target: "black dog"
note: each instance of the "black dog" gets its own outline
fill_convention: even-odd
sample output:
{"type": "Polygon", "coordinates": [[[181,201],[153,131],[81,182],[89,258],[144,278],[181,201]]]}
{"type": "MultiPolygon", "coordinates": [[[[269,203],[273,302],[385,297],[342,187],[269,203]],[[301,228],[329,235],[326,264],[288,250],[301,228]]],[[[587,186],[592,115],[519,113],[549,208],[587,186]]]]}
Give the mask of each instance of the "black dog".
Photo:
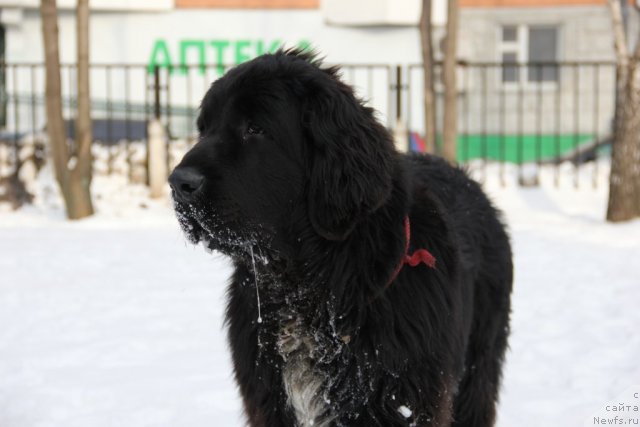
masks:
{"type": "Polygon", "coordinates": [[[236,378],[250,426],[493,426],[504,352],[507,345],[512,271],[510,244],[497,213],[478,186],[461,171],[432,156],[397,154],[388,131],[376,121],[374,112],[354,96],[352,89],[339,80],[337,68],[324,68],[309,54],[296,51],[280,51],[240,65],[215,82],[203,99],[197,123],[200,139],[170,176],[178,219],[189,239],[231,256],[236,268],[228,289],[227,325],[236,378]]]}

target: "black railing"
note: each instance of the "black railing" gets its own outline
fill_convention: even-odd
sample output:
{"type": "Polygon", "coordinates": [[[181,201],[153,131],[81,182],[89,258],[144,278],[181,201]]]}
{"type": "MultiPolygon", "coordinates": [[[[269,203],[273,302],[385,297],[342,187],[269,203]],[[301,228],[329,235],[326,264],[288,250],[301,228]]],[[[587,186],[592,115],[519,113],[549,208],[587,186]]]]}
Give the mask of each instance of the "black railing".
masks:
{"type": "MultiPolygon", "coordinates": [[[[458,90],[458,161],[472,165],[481,180],[496,169],[501,182],[505,181],[505,166],[512,163],[522,179],[527,165],[557,165],[565,161],[572,162],[577,186],[580,165],[595,158],[609,142],[615,97],[615,63],[593,62],[514,63],[459,63],[457,70],[458,90]],[[496,163],[496,168],[487,168],[487,163],[496,163]]],[[[133,173],[135,168],[144,169],[146,156],[138,151],[146,150],[146,125],[151,118],[159,118],[167,130],[171,162],[175,163],[183,151],[196,140],[195,121],[200,100],[212,82],[230,67],[196,65],[153,68],[143,65],[119,64],[93,64],[90,68],[92,107],[96,150],[106,152],[107,163],[123,156],[130,179],[141,179],[142,172],[133,173]]],[[[21,166],[19,152],[24,143],[44,138],[46,120],[44,108],[44,65],[35,63],[0,64],[0,157],[0,177],[21,166]]],[[[424,145],[422,65],[394,66],[383,64],[342,65],[343,79],[354,86],[358,94],[379,112],[379,119],[392,130],[401,119],[409,131],[410,149],[419,150],[424,145]]],[[[63,110],[69,138],[74,137],[73,122],[76,112],[75,66],[63,64],[62,69],[63,110]]],[[[442,122],[443,100],[441,84],[435,84],[438,123],[442,122]]],[[[117,169],[108,164],[102,167],[107,173],[117,169]]],[[[439,76],[442,64],[435,64],[435,76],[439,76]]],[[[555,182],[559,182],[560,168],[556,167],[555,182]]],[[[436,129],[438,147],[442,128],[436,129]]],[[[598,163],[593,168],[594,184],[598,163]]]]}
{"type": "MultiPolygon", "coordinates": [[[[488,162],[497,162],[500,181],[505,182],[505,164],[517,165],[518,175],[524,181],[524,170],[527,165],[558,165],[568,160],[574,167],[573,179],[575,186],[579,185],[579,166],[596,158],[610,143],[615,97],[615,62],[571,62],[543,63],[461,63],[458,67],[458,160],[462,163],[481,163],[478,167],[482,179],[488,162]]],[[[406,117],[409,129],[421,129],[424,112],[422,102],[422,65],[410,65],[407,70],[406,94],[402,97],[409,111],[406,117]]],[[[442,88],[436,85],[438,123],[442,123],[442,88]]],[[[598,174],[598,162],[593,162],[592,178],[595,185],[598,174]]],[[[555,181],[558,185],[560,177],[560,167],[555,167],[555,181]]],[[[436,132],[439,136],[443,129],[437,128],[436,132]]],[[[441,70],[437,65],[436,74],[441,70]]]]}

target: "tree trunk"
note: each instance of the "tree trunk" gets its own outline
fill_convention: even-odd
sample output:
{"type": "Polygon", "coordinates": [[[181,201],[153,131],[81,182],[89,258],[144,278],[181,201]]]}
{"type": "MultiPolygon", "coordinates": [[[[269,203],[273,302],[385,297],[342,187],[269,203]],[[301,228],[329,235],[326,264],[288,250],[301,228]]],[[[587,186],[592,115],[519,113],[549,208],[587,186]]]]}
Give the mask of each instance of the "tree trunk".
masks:
{"type": "MultiPolygon", "coordinates": [[[[41,0],[40,8],[42,23],[43,44],[45,53],[46,87],[45,91],[46,95],[47,132],[49,139],[49,144],[56,178],[60,187],[67,211],[67,216],[71,219],[77,219],[93,214],[89,190],[91,172],[90,146],[83,142],[78,131],[78,153],[72,154],[67,141],[62,112],[61,84],[56,0],[41,0]]],[[[78,88],[79,96],[83,90],[88,94],[88,70],[86,84],[87,90],[78,88]]],[[[85,37],[88,41],[88,34],[83,35],[79,30],[78,39],[85,37]]],[[[83,25],[88,29],[88,18],[83,25]]],[[[80,125],[87,127],[79,118],[80,125]]],[[[82,9],[79,0],[78,11],[82,9]]],[[[88,58],[86,47],[84,55],[88,58]]],[[[86,139],[86,131],[82,131],[86,139]]],[[[81,52],[79,48],[78,53],[80,58],[81,52]]]]}
{"type": "Polygon", "coordinates": [[[67,186],[67,164],[69,156],[69,149],[67,145],[62,112],[60,68],[58,42],[57,9],[55,0],[42,0],[40,9],[41,13],[45,60],[46,80],[46,101],[47,131],[55,175],[67,204],[67,194],[64,190],[67,186]]]}
{"type": "Polygon", "coordinates": [[[422,0],[422,12],[420,22],[420,30],[422,50],[424,85],[424,114],[426,151],[430,153],[435,153],[437,129],[436,128],[436,101],[434,79],[434,61],[433,44],[432,11],[432,0],[422,0]]]}
{"type": "Polygon", "coordinates": [[[457,100],[456,68],[457,60],[456,56],[457,48],[458,0],[448,0],[446,33],[444,59],[443,65],[444,105],[443,132],[443,157],[451,163],[456,163],[457,159],[457,150],[456,146],[457,132],[457,110],[456,106],[457,100]]]}
{"type": "Polygon", "coordinates": [[[612,18],[615,48],[617,60],[616,75],[617,83],[616,104],[610,179],[610,187],[607,214],[607,220],[613,222],[626,221],[640,216],[640,91],[638,67],[640,60],[640,33],[633,54],[629,57],[628,50],[628,43],[624,27],[619,0],[608,0],[612,18]]]}
{"type": "Polygon", "coordinates": [[[637,60],[632,59],[625,70],[617,70],[618,79],[625,74],[627,79],[619,84],[618,91],[612,148],[612,153],[609,195],[607,214],[607,220],[613,222],[626,221],[640,216],[640,90],[638,83],[637,60]]]}
{"type": "Polygon", "coordinates": [[[78,0],[76,12],[77,36],[77,90],[78,102],[76,124],[76,131],[77,163],[76,168],[71,170],[72,179],[75,189],[73,209],[69,208],[69,218],[82,218],[93,214],[93,209],[90,190],[92,175],[92,156],[91,152],[92,136],[92,125],[90,111],[89,53],[89,7],[88,0],[78,0]]]}

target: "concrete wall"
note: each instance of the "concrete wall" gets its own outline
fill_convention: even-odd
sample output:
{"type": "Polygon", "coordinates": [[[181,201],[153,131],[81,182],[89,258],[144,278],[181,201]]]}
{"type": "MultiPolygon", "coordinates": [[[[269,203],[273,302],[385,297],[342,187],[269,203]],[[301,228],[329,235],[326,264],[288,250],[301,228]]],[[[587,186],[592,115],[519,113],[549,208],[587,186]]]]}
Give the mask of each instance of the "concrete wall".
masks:
{"type": "Polygon", "coordinates": [[[472,61],[500,60],[498,53],[498,43],[500,35],[500,28],[504,25],[554,25],[560,29],[560,60],[613,60],[614,56],[610,14],[606,4],[589,6],[574,6],[535,8],[465,8],[460,11],[460,26],[459,53],[461,58],[472,61]]]}
{"type": "MultiPolygon", "coordinates": [[[[613,109],[615,69],[612,65],[594,65],[578,67],[562,66],[558,83],[529,83],[504,85],[501,80],[501,71],[498,67],[476,68],[461,67],[458,74],[460,91],[460,129],[471,134],[486,133],[564,134],[571,133],[592,134],[596,133],[603,134],[609,131],[613,109]]],[[[614,61],[614,55],[610,15],[605,5],[543,8],[464,8],[460,12],[459,58],[471,62],[501,62],[500,52],[501,28],[506,25],[554,25],[559,29],[558,61],[614,61]]],[[[419,94],[421,90],[421,72],[417,69],[411,79],[417,84],[412,91],[412,112],[410,123],[413,128],[421,128],[417,123],[422,121],[422,107],[419,94]]]]}

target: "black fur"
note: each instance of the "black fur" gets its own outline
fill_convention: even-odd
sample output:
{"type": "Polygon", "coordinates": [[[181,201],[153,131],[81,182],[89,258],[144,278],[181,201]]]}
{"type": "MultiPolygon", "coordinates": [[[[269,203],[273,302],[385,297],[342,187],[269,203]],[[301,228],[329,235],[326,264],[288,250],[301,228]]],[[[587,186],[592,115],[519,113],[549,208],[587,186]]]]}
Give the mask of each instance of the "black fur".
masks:
{"type": "Polygon", "coordinates": [[[231,256],[236,267],[228,289],[227,325],[236,378],[250,426],[299,426],[283,385],[283,330],[289,328],[311,341],[310,361],[314,375],[322,380],[321,396],[325,405],[314,425],[330,418],[335,426],[493,426],[503,359],[508,337],[512,267],[509,240],[497,213],[478,186],[461,171],[432,156],[397,154],[388,131],[376,121],[374,112],[354,96],[352,89],[339,80],[337,68],[323,68],[311,55],[297,51],[280,51],[238,66],[216,81],[203,99],[198,124],[201,139],[184,158],[171,177],[177,215],[188,238],[231,256]],[[403,220],[408,214],[411,221],[410,252],[424,247],[437,258],[436,268],[405,266],[389,288],[387,284],[404,253],[405,239],[403,220]],[[402,405],[412,410],[408,418],[398,410],[402,405]],[[258,307],[256,285],[262,298],[258,307]]]}

